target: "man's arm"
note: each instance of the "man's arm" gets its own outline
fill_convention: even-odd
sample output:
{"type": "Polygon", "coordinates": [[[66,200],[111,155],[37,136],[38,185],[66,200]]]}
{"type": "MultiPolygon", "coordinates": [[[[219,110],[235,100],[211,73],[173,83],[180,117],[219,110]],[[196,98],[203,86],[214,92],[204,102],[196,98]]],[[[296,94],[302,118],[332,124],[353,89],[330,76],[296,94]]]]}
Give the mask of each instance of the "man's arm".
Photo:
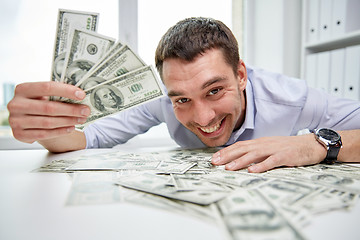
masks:
{"type": "Polygon", "coordinates": [[[340,150],[338,157],[338,161],[345,162],[360,162],[360,129],[356,130],[346,131],[341,131],[337,132],[341,135],[343,146],[340,150]]]}
{"type": "MultiPolygon", "coordinates": [[[[231,170],[239,170],[247,167],[249,172],[263,172],[281,166],[299,166],[310,165],[319,163],[325,159],[327,152],[325,148],[315,138],[314,134],[305,134],[307,135],[295,136],[267,137],[246,141],[240,141],[215,153],[212,159],[213,165],[222,165],[226,164],[226,169],[231,170]]],[[[344,162],[360,162],[360,130],[350,130],[346,131],[339,131],[343,144],[338,156],[338,160],[344,162]]]]}
{"type": "Polygon", "coordinates": [[[86,140],[85,135],[83,132],[77,131],[75,130],[68,134],[51,139],[42,140],[38,140],[38,144],[39,143],[51,152],[57,153],[76,150],[84,149],[86,146],[86,140]]]}
{"type": "Polygon", "coordinates": [[[31,143],[37,141],[50,151],[61,152],[81,149],[85,148],[86,144],[85,135],[81,132],[75,131],[75,125],[85,122],[91,111],[88,106],[77,104],[71,104],[54,101],[49,101],[49,96],[58,96],[78,100],[82,100],[85,96],[85,92],[79,88],[71,85],[54,82],[36,82],[32,83],[24,83],[16,86],[14,98],[8,103],[9,117],[9,122],[15,138],[23,142],[31,143]]]}

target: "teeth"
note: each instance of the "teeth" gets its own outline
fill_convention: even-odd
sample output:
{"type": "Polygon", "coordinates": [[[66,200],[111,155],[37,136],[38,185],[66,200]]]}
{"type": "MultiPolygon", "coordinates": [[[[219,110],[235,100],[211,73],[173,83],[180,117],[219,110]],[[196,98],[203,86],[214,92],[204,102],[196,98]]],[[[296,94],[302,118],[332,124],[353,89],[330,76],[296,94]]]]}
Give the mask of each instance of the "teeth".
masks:
{"type": "Polygon", "coordinates": [[[221,124],[221,122],[220,122],[214,126],[206,128],[200,128],[201,130],[207,133],[211,133],[219,129],[221,124]]]}

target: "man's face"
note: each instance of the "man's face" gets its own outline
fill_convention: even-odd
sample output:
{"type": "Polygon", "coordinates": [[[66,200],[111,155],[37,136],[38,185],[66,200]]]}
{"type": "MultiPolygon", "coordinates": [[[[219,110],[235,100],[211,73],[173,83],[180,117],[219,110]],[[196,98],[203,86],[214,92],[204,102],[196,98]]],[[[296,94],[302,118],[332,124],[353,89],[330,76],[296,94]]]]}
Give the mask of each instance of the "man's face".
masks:
{"type": "Polygon", "coordinates": [[[102,104],[106,107],[113,108],[115,108],[117,103],[113,92],[107,88],[102,88],[104,89],[99,89],[96,93],[101,100],[102,104]]]}
{"type": "Polygon", "coordinates": [[[238,74],[235,75],[231,66],[226,63],[221,50],[217,49],[211,49],[200,55],[193,61],[189,62],[179,59],[166,59],[163,64],[163,79],[173,106],[176,117],[183,125],[199,137],[204,144],[210,147],[221,146],[225,144],[230,137],[233,130],[240,127],[244,120],[245,114],[245,99],[243,91],[245,89],[247,80],[246,70],[243,62],[239,63],[238,74]]]}

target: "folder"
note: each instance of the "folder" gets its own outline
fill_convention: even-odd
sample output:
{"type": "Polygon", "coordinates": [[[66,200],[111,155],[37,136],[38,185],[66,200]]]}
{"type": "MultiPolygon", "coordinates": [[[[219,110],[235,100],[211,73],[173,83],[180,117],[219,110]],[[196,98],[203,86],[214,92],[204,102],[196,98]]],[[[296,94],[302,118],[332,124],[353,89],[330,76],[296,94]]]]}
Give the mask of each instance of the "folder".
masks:
{"type": "Polygon", "coordinates": [[[316,85],[318,89],[322,89],[327,92],[329,92],[330,69],[330,51],[325,51],[327,52],[321,52],[317,54],[317,64],[316,85]]]}
{"type": "Polygon", "coordinates": [[[344,0],[345,3],[346,1],[346,20],[345,33],[355,31],[360,30],[360,1],[358,0],[344,0]]]}
{"type": "Polygon", "coordinates": [[[343,47],[342,49],[332,50],[330,53],[330,85],[329,89],[330,93],[334,95],[339,97],[343,97],[344,95],[344,91],[343,87],[344,83],[344,77],[345,57],[345,50],[343,47]]]}
{"type": "Polygon", "coordinates": [[[359,91],[360,83],[360,45],[356,45],[356,46],[347,47],[345,50],[345,73],[344,78],[345,82],[344,91],[344,97],[356,100],[360,100],[360,89],[359,91]]]}
{"type": "Polygon", "coordinates": [[[346,12],[348,0],[333,0],[332,11],[332,17],[331,23],[332,37],[334,38],[339,37],[345,34],[346,18],[346,12]]]}
{"type": "Polygon", "coordinates": [[[319,36],[319,40],[327,40],[331,38],[331,25],[332,5],[332,1],[330,0],[320,0],[320,12],[319,10],[320,16],[319,36]]]}
{"type": "Polygon", "coordinates": [[[310,54],[306,56],[305,73],[305,79],[309,87],[316,88],[316,82],[317,58],[317,54],[310,54]]]}
{"type": "Polygon", "coordinates": [[[319,6],[320,0],[308,0],[307,3],[307,7],[309,15],[308,19],[307,32],[307,42],[309,43],[313,42],[318,41],[319,29],[319,6]]]}

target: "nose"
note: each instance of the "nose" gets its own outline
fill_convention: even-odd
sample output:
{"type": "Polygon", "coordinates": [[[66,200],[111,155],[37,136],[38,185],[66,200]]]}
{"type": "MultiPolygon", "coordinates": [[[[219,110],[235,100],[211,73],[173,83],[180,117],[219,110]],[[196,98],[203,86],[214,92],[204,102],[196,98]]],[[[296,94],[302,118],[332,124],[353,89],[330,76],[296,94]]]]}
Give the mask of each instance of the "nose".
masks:
{"type": "Polygon", "coordinates": [[[193,121],[197,124],[201,126],[208,126],[208,125],[213,123],[213,121],[215,118],[215,111],[212,107],[208,102],[207,102],[202,101],[194,103],[193,101],[193,106],[191,110],[192,111],[193,121]]]}

